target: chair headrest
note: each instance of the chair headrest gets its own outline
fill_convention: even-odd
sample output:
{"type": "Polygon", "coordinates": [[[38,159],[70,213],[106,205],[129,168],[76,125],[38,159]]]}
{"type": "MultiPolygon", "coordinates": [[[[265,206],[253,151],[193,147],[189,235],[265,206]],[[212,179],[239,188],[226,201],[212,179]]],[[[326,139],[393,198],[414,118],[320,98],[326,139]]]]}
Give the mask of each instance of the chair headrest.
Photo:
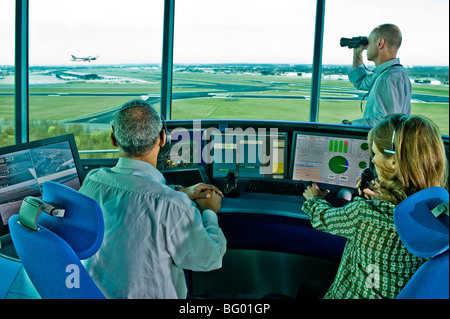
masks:
{"type": "Polygon", "coordinates": [[[403,243],[410,252],[415,255],[424,258],[428,258],[433,257],[449,249],[449,226],[448,205],[449,195],[448,191],[441,187],[432,187],[420,191],[410,196],[399,204],[394,211],[394,220],[399,236],[403,243]],[[445,201],[447,206],[447,212],[446,214],[445,201]]]}
{"type": "Polygon", "coordinates": [[[55,204],[65,209],[63,218],[54,217],[49,214],[40,214],[37,223],[51,231],[66,241],[73,249],[80,259],[85,259],[95,254],[102,244],[104,232],[104,225],[102,212],[100,207],[96,201],[89,197],[67,186],[49,181],[43,182],[43,201],[55,204]]]}

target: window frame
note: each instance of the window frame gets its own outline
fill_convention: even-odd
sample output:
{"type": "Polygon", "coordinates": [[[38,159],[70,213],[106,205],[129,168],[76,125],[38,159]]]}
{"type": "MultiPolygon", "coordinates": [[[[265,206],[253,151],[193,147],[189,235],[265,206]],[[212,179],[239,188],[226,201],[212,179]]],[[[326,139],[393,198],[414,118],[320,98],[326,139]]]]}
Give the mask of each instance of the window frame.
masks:
{"type": "Polygon", "coordinates": [[[24,143],[29,141],[29,79],[28,74],[29,64],[28,54],[29,50],[28,46],[29,28],[29,0],[16,0],[15,29],[15,96],[15,138],[16,144],[24,143]]]}

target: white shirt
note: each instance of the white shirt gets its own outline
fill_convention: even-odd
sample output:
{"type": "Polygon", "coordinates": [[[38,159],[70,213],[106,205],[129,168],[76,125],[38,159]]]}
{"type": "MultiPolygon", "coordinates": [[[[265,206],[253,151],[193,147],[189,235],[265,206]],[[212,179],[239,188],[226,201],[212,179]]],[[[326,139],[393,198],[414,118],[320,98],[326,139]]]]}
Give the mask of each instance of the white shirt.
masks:
{"type": "Polygon", "coordinates": [[[187,290],[183,269],[198,271],[210,271],[221,267],[226,248],[226,240],[218,224],[217,214],[207,209],[201,213],[185,193],[176,191],[165,185],[165,180],[162,174],[150,164],[142,161],[121,157],[114,168],[102,168],[91,171],[84,181],[80,191],[96,200],[102,208],[105,227],[105,233],[102,245],[96,254],[84,262],[87,271],[107,298],[186,298],[187,290]]]}

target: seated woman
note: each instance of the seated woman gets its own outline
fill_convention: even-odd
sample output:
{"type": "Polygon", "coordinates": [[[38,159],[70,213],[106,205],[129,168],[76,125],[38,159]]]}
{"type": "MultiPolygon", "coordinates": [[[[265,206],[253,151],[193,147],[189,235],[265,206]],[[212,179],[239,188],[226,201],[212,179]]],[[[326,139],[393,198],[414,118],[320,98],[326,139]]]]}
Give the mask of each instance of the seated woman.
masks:
{"type": "Polygon", "coordinates": [[[447,164],[443,142],[437,126],[425,116],[393,114],[387,116],[369,132],[368,137],[372,161],[378,176],[370,188],[363,191],[366,199],[358,197],[352,202],[343,207],[335,208],[323,198],[330,192],[321,189],[315,184],[309,186],[303,195],[307,200],[301,209],[310,216],[312,226],[316,229],[347,238],[345,249],[334,281],[323,298],[395,298],[425,260],[411,254],[402,243],[396,231],[393,216],[395,207],[408,196],[423,189],[435,186],[447,187],[447,164]]]}

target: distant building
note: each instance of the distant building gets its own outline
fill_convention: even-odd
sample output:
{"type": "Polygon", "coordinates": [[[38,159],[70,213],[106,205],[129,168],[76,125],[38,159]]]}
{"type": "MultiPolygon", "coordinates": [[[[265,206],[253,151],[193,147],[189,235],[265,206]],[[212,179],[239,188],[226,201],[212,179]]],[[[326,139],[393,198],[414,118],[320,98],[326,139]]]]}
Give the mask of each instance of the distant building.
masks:
{"type": "Polygon", "coordinates": [[[328,75],[323,75],[322,79],[335,80],[348,80],[348,75],[346,74],[326,74],[328,75]]]}
{"type": "Polygon", "coordinates": [[[427,78],[422,78],[420,79],[415,79],[414,78],[413,83],[424,84],[439,85],[443,83],[441,81],[437,79],[427,78]]]}

